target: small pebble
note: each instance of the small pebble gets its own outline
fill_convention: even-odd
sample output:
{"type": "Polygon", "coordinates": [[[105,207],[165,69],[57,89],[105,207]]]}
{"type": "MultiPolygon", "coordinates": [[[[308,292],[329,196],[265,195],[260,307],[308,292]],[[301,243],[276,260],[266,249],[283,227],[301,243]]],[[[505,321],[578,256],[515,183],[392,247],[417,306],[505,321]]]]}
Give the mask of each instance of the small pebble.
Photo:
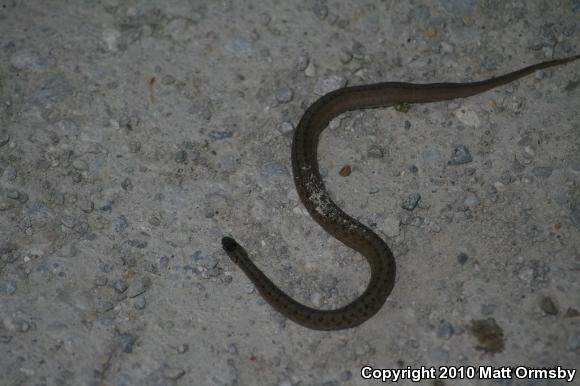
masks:
{"type": "Polygon", "coordinates": [[[447,349],[443,348],[436,348],[431,351],[431,352],[430,356],[431,360],[437,363],[448,363],[449,357],[449,352],[447,349]]]}
{"type": "Polygon", "coordinates": [[[125,233],[129,225],[127,219],[124,215],[120,215],[113,219],[113,230],[117,233],[125,233]]]}
{"type": "Polygon", "coordinates": [[[0,211],[7,211],[14,208],[15,207],[15,203],[13,201],[9,201],[7,198],[1,197],[0,198],[0,211]]]}
{"type": "Polygon", "coordinates": [[[174,161],[177,163],[184,163],[187,159],[187,152],[184,150],[178,150],[174,155],[174,161]]]}
{"type": "Polygon", "coordinates": [[[248,40],[241,36],[237,35],[227,39],[224,45],[225,50],[230,53],[238,57],[248,55],[253,51],[253,47],[252,42],[248,40]]]}
{"type": "Polygon", "coordinates": [[[222,131],[214,130],[210,131],[208,134],[211,139],[217,140],[221,140],[225,139],[230,138],[233,136],[233,132],[230,130],[225,129],[227,130],[220,130],[222,131]]]}
{"type": "Polygon", "coordinates": [[[16,262],[21,256],[21,252],[19,251],[13,251],[8,253],[2,254],[0,256],[0,260],[8,264],[11,264],[16,262]]]}
{"type": "Polygon", "coordinates": [[[83,176],[80,172],[76,171],[72,173],[71,174],[71,178],[74,183],[81,183],[83,180],[83,176]]]}
{"type": "Polygon", "coordinates": [[[276,100],[280,103],[286,103],[290,102],[293,98],[293,91],[287,87],[283,87],[283,88],[277,90],[275,94],[275,96],[276,100]]]}
{"type": "Polygon", "coordinates": [[[86,213],[89,213],[93,211],[94,209],[94,202],[91,201],[85,198],[83,198],[79,200],[78,205],[81,210],[86,213]]]}
{"type": "Polygon", "coordinates": [[[121,294],[127,290],[128,286],[125,280],[117,280],[113,283],[113,287],[117,293],[121,294]]]}
{"type": "Polygon", "coordinates": [[[339,175],[343,177],[346,177],[351,175],[352,169],[350,165],[344,165],[339,172],[339,175]]]}
{"type": "Polygon", "coordinates": [[[385,150],[380,146],[376,145],[371,145],[367,151],[367,155],[369,158],[380,159],[384,158],[385,154],[385,150]]]}
{"type": "Polygon", "coordinates": [[[433,163],[437,161],[442,158],[442,156],[437,149],[428,149],[421,153],[421,155],[423,159],[426,163],[433,163]]]}
{"type": "Polygon", "coordinates": [[[114,307],[114,303],[104,300],[100,300],[96,302],[96,304],[95,308],[98,313],[103,314],[113,309],[114,307]]]}
{"type": "Polygon", "coordinates": [[[304,71],[305,75],[309,77],[313,77],[316,76],[317,71],[316,70],[316,66],[313,64],[315,63],[309,62],[307,66],[304,71]]]}
{"type": "Polygon", "coordinates": [[[175,380],[179,379],[185,375],[185,370],[180,367],[164,367],[163,370],[163,376],[168,379],[175,380]]]}
{"type": "Polygon", "coordinates": [[[262,164],[260,170],[260,174],[263,178],[268,179],[275,177],[285,177],[289,175],[285,165],[276,161],[267,161],[262,164]]]}
{"type": "Polygon", "coordinates": [[[218,164],[221,170],[227,173],[233,173],[236,169],[236,164],[237,166],[236,159],[231,155],[225,155],[221,157],[220,157],[218,161],[218,164]]]}
{"type": "Polygon", "coordinates": [[[353,378],[352,377],[353,375],[351,371],[348,370],[344,371],[343,371],[340,376],[340,380],[344,382],[348,381],[353,378]]]}
{"type": "Polygon", "coordinates": [[[4,282],[0,282],[0,294],[2,294],[11,295],[15,293],[17,289],[17,285],[15,281],[13,280],[5,280],[4,282]]]}
{"type": "Polygon", "coordinates": [[[324,2],[315,1],[312,10],[318,19],[323,20],[327,17],[329,12],[328,8],[325,4],[324,2]]]}
{"type": "Polygon", "coordinates": [[[447,340],[453,335],[454,331],[453,325],[450,322],[443,320],[439,325],[436,330],[437,337],[447,340]]]}
{"type": "Polygon", "coordinates": [[[278,127],[278,131],[282,134],[289,134],[293,132],[294,130],[294,125],[293,127],[292,123],[288,122],[284,121],[286,122],[281,122],[281,123],[278,127]]]}
{"type": "Polygon", "coordinates": [[[468,149],[465,145],[459,145],[454,148],[449,164],[457,165],[472,162],[472,157],[468,149]]]}
{"type": "Polygon", "coordinates": [[[464,202],[464,206],[468,208],[473,208],[479,205],[480,203],[480,201],[476,194],[470,193],[465,197],[464,202]]]}
{"type": "Polygon", "coordinates": [[[235,343],[232,343],[228,344],[228,353],[234,355],[238,354],[238,350],[236,345],[235,343]]]}
{"type": "Polygon", "coordinates": [[[309,65],[310,64],[309,57],[306,55],[305,54],[298,56],[298,57],[296,61],[296,69],[299,71],[305,71],[309,65]]]}
{"type": "Polygon", "coordinates": [[[511,166],[511,170],[515,173],[521,173],[525,170],[525,166],[516,158],[512,161],[511,166]]]}
{"type": "Polygon", "coordinates": [[[80,171],[84,171],[88,170],[88,164],[86,161],[79,159],[75,159],[72,163],[73,168],[80,171]]]}
{"type": "Polygon", "coordinates": [[[118,340],[123,352],[126,353],[132,353],[133,347],[137,339],[138,338],[134,335],[127,333],[122,333],[118,335],[118,340]]]}
{"type": "Polygon", "coordinates": [[[388,237],[393,238],[399,236],[401,232],[401,220],[397,217],[393,215],[390,215],[385,218],[381,227],[382,230],[388,237]]]}
{"type": "Polygon", "coordinates": [[[343,50],[344,51],[341,51],[339,55],[339,60],[342,62],[340,63],[346,64],[350,62],[353,58],[353,56],[352,52],[343,50]]]}
{"type": "Polygon", "coordinates": [[[19,248],[17,244],[13,242],[0,240],[0,255],[8,254],[12,252],[17,251],[19,248]]]}
{"type": "Polygon", "coordinates": [[[146,306],[146,301],[145,297],[141,296],[139,297],[137,297],[134,302],[134,308],[138,310],[141,310],[145,308],[146,306]]]}
{"type": "Polygon", "coordinates": [[[10,142],[10,137],[7,131],[0,131],[0,148],[1,148],[10,142]]]}
{"type": "Polygon", "coordinates": [[[136,141],[132,141],[130,142],[129,143],[129,152],[132,153],[136,153],[140,152],[142,146],[140,142],[136,141]]]}
{"type": "Polygon", "coordinates": [[[167,269],[169,266],[170,258],[167,256],[163,256],[159,257],[159,265],[161,269],[167,269]]]}
{"type": "Polygon", "coordinates": [[[567,342],[567,346],[570,351],[575,351],[580,349],[580,333],[572,333],[569,337],[567,342]]]}
{"type": "Polygon", "coordinates": [[[214,256],[205,254],[204,255],[200,250],[194,252],[194,253],[191,257],[192,262],[198,266],[202,267],[207,270],[209,270],[214,268],[218,265],[218,261],[214,256]]]}
{"type": "Polygon", "coordinates": [[[315,292],[311,294],[310,299],[311,303],[316,307],[319,308],[322,304],[322,296],[319,292],[315,292]]]}
{"type": "Polygon", "coordinates": [[[46,79],[32,94],[28,99],[28,102],[31,107],[37,108],[42,111],[49,111],[52,107],[61,103],[64,99],[72,94],[73,90],[70,82],[63,73],[58,73],[46,79]]]}
{"type": "Polygon", "coordinates": [[[0,343],[8,343],[12,340],[12,336],[6,335],[0,335],[0,343]]]}
{"type": "Polygon", "coordinates": [[[558,314],[558,310],[556,305],[553,300],[548,296],[544,296],[540,301],[540,307],[543,312],[548,315],[556,315],[558,314]]]}
{"type": "Polygon", "coordinates": [[[414,210],[417,206],[422,196],[418,193],[411,193],[407,198],[403,200],[402,207],[402,208],[407,210],[410,211],[414,210]]]}
{"type": "Polygon", "coordinates": [[[155,216],[150,216],[148,220],[148,223],[153,226],[156,227],[161,225],[161,220],[159,217],[155,216]]]}
{"type": "Polygon", "coordinates": [[[121,188],[126,191],[130,191],[133,189],[133,185],[132,180],[128,177],[126,177],[121,183],[121,188]]]}
{"type": "Polygon", "coordinates": [[[145,292],[149,287],[152,281],[147,277],[137,277],[132,280],[129,286],[127,291],[127,295],[130,299],[138,296],[145,292]]]}
{"type": "Polygon", "coordinates": [[[578,228],[580,228],[580,207],[576,207],[578,208],[572,208],[570,212],[570,218],[573,224],[578,228]]]}
{"type": "Polygon", "coordinates": [[[18,199],[20,195],[18,191],[13,189],[9,189],[6,193],[6,197],[11,199],[16,200],[18,199]]]}

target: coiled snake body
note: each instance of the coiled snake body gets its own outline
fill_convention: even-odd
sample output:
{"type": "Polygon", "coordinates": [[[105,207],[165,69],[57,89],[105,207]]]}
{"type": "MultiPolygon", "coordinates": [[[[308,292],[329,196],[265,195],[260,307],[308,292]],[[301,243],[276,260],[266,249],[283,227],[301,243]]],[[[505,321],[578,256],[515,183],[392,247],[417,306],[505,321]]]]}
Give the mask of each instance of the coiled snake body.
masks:
{"type": "Polygon", "coordinates": [[[319,310],[304,305],[294,300],[273,283],[249,258],[247,253],[232,237],[223,237],[222,246],[233,262],[241,268],[269,304],[288,318],[308,328],[319,330],[339,330],[358,326],[378,312],[393,288],[395,281],[395,261],[389,246],[370,229],[345,213],[331,200],[319,171],[317,152],[320,134],[334,117],[349,110],[385,107],[406,103],[428,103],[472,96],[513,81],[541,69],[564,64],[579,59],[578,55],[572,57],[539,63],[504,75],[481,81],[469,83],[442,83],[422,84],[391,82],[341,88],[324,95],[307,109],[295,130],[292,146],[292,165],[294,181],[299,197],[313,219],[335,238],[364,256],[370,265],[371,277],[365,292],[346,306],[332,310],[319,310]]]}

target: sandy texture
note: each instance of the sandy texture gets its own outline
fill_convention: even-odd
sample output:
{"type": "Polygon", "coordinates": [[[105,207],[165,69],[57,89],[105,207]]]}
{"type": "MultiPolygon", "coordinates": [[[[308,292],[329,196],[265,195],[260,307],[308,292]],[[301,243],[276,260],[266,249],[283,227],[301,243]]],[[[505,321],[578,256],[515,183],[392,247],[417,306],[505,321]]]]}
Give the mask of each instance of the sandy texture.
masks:
{"type": "MultiPolygon", "coordinates": [[[[467,99],[412,107],[407,113],[384,109],[344,114],[325,131],[319,150],[326,185],[342,208],[371,227],[392,246],[398,266],[396,287],[379,314],[358,328],[339,332],[313,332],[285,320],[265,303],[221,248],[220,237],[230,234],[247,248],[255,262],[279,285],[302,302],[324,309],[343,305],[364,290],[369,271],[363,259],[325,234],[307,215],[297,197],[290,173],[291,134],[306,106],[336,87],[385,81],[438,82],[480,80],[544,60],[580,53],[580,1],[448,1],[122,1],[118,0],[38,1],[4,0],[0,4],[0,385],[235,385],[318,386],[382,384],[360,378],[362,365],[391,369],[426,366],[515,366],[579,368],[580,352],[580,62],[540,72],[502,88],[467,99]]],[[[437,385],[555,385],[541,380],[440,380],[437,385]]]]}

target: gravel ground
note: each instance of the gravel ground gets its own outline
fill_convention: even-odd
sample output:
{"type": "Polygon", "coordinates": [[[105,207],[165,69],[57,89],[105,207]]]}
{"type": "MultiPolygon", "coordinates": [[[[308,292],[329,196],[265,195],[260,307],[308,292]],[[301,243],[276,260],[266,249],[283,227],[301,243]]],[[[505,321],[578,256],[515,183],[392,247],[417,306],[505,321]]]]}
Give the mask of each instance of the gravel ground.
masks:
{"type": "MultiPolygon", "coordinates": [[[[365,260],[327,235],[306,213],[298,199],[290,174],[291,134],[303,111],[319,96],[337,87],[383,81],[435,82],[481,80],[540,61],[580,53],[580,0],[288,1],[82,0],[76,1],[0,0],[0,385],[20,385],[361,385],[382,383],[361,378],[361,367],[400,369],[447,366],[519,366],[579,369],[580,357],[580,62],[539,72],[514,83],[468,99],[412,107],[407,113],[388,109],[350,112],[333,121],[320,143],[320,163],[329,189],[343,209],[370,226],[391,244],[399,267],[395,289],[379,313],[357,329],[334,332],[310,331],[274,312],[221,249],[220,237],[232,234],[249,250],[254,260],[275,282],[302,302],[321,308],[335,308],[363,292],[369,274],[365,260]]],[[[567,382],[505,377],[494,380],[424,379],[425,385],[553,385],[567,382]]]]}

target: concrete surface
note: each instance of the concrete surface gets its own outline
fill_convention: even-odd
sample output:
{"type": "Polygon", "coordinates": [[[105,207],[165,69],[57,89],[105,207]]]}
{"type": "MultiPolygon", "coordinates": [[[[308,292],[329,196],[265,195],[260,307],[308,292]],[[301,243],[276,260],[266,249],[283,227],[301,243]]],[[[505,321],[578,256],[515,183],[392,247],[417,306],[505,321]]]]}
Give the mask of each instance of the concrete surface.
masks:
{"type": "MultiPolygon", "coordinates": [[[[320,157],[329,189],[343,209],[371,226],[392,245],[399,266],[396,287],[379,314],[357,329],[335,332],[310,331],[283,319],[258,296],[250,282],[221,250],[220,237],[232,234],[247,248],[260,267],[295,298],[320,308],[335,308],[356,297],[365,287],[369,269],[363,259],[324,233],[306,214],[298,199],[290,175],[291,132],[307,106],[334,87],[390,80],[424,82],[481,80],[543,60],[580,53],[580,1],[253,1],[117,0],[41,1],[3,0],[0,5],[0,385],[359,385],[382,384],[360,377],[364,364],[380,369],[417,369],[421,366],[521,366],[578,369],[580,361],[580,99],[580,62],[534,74],[513,84],[465,100],[414,106],[406,113],[385,109],[345,114],[333,122],[321,141],[320,157]],[[345,164],[353,169],[349,177],[338,175],[345,164]]],[[[419,384],[552,385],[566,382],[510,379],[424,380],[419,384]]]]}

